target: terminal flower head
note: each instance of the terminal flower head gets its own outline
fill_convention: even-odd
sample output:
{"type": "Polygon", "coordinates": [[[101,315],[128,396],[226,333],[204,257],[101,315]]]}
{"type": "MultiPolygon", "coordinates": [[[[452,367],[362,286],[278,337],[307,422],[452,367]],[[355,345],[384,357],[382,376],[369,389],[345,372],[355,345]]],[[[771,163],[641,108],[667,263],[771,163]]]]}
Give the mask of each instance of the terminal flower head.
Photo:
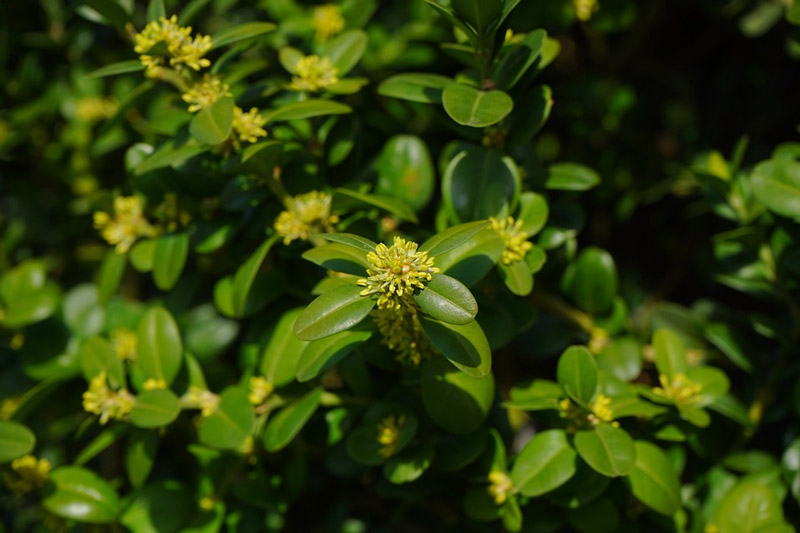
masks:
{"type": "Polygon", "coordinates": [[[694,382],[682,373],[678,373],[671,377],[663,374],[659,375],[659,379],[661,386],[653,389],[654,394],[670,399],[675,403],[684,405],[698,403],[702,398],[702,386],[694,382]]]}
{"type": "Polygon", "coordinates": [[[493,471],[488,476],[490,483],[491,483],[488,489],[489,494],[497,505],[501,505],[507,501],[509,495],[513,489],[513,484],[511,479],[505,472],[499,471],[493,471]]]}
{"type": "Polygon", "coordinates": [[[312,17],[312,25],[316,32],[315,36],[318,41],[325,41],[343,30],[345,26],[345,21],[342,16],[341,9],[335,4],[325,4],[314,7],[312,17]]]}
{"type": "Polygon", "coordinates": [[[362,296],[378,295],[377,305],[379,309],[398,307],[404,298],[412,295],[415,290],[421,290],[425,288],[425,282],[431,280],[433,274],[439,272],[438,268],[434,267],[434,258],[428,256],[428,252],[419,252],[417,243],[395,236],[392,245],[388,247],[382,243],[377,245],[374,252],[370,252],[367,256],[370,266],[367,270],[368,277],[359,280],[357,284],[366,287],[361,293],[362,296]]]}
{"type": "Polygon", "coordinates": [[[51,463],[45,458],[38,459],[31,455],[26,455],[11,461],[11,470],[4,477],[6,485],[13,492],[19,494],[23,494],[31,492],[46,485],[51,467],[51,463]]]}
{"type": "Polygon", "coordinates": [[[180,27],[177,22],[177,16],[173,15],[170,19],[162,16],[159,20],[150,22],[142,31],[134,36],[134,51],[140,54],[140,60],[147,68],[147,74],[152,75],[157,67],[165,63],[163,58],[151,51],[155,46],[163,42],[170,57],[169,64],[179,70],[185,66],[197,71],[210,65],[210,61],[203,56],[212,48],[211,36],[196,35],[193,39],[191,35],[192,27],[180,27]]]}
{"type": "Polygon", "coordinates": [[[334,225],[340,221],[338,215],[331,213],[332,195],[319,191],[310,192],[292,197],[288,202],[289,208],[281,213],[276,220],[274,226],[278,234],[283,236],[283,242],[287,245],[296,239],[306,240],[319,233],[331,233],[335,231],[334,225]]]}
{"type": "Polygon", "coordinates": [[[320,57],[316,55],[310,55],[302,58],[295,67],[295,76],[293,77],[289,88],[293,90],[307,92],[318,92],[328,88],[339,82],[338,74],[338,70],[332,63],[329,57],[320,57]]]}
{"type": "Polygon", "coordinates": [[[83,393],[83,406],[86,411],[95,414],[100,415],[100,424],[103,425],[107,423],[109,419],[124,419],[132,410],[136,399],[125,389],[115,390],[111,389],[108,384],[106,371],[102,371],[91,379],[88,390],[83,393]]]}
{"type": "Polygon", "coordinates": [[[592,425],[596,425],[602,422],[610,423],[618,425],[619,424],[613,421],[613,412],[610,407],[611,402],[611,398],[602,394],[598,394],[589,404],[589,408],[591,411],[587,418],[592,425]]]}
{"type": "Polygon", "coordinates": [[[489,219],[493,230],[503,239],[505,247],[502,253],[501,261],[505,264],[510,264],[519,261],[524,260],[526,253],[534,246],[527,240],[529,236],[526,232],[522,230],[522,220],[515,221],[511,216],[499,220],[493,217],[489,219]]]}
{"type": "Polygon", "coordinates": [[[155,227],[151,226],[143,214],[143,207],[140,198],[135,196],[121,196],[114,199],[113,205],[114,211],[113,218],[108,212],[94,212],[94,225],[96,229],[100,230],[103,237],[108,243],[116,246],[117,253],[126,253],[139,237],[151,237],[157,235],[158,231],[155,227]]]}
{"type": "Polygon", "coordinates": [[[235,105],[234,110],[232,127],[241,142],[256,143],[259,137],[263,137],[267,135],[266,131],[263,127],[267,120],[260,114],[258,108],[252,107],[247,113],[241,108],[235,105]]]}
{"type": "Polygon", "coordinates": [[[195,83],[187,92],[182,95],[182,99],[186,102],[190,104],[188,110],[193,113],[209,107],[216,101],[224,97],[232,95],[227,84],[223,84],[221,80],[216,76],[205,74],[202,80],[195,83]]]}

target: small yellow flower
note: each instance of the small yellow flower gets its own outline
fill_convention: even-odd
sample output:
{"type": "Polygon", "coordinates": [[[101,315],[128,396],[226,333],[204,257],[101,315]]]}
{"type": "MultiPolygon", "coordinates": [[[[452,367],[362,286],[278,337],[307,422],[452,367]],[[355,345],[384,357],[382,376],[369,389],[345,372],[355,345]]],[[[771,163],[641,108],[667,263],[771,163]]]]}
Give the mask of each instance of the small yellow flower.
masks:
{"type": "Polygon", "coordinates": [[[522,220],[515,220],[510,216],[505,219],[499,220],[493,217],[489,219],[493,230],[503,239],[505,246],[501,259],[504,264],[510,264],[519,261],[524,260],[526,254],[532,248],[532,244],[527,240],[529,236],[526,232],[522,230],[522,220]]]}
{"type": "Polygon", "coordinates": [[[283,242],[287,245],[296,239],[306,240],[319,233],[331,233],[335,231],[334,225],[340,221],[338,215],[331,213],[331,195],[320,191],[311,191],[311,192],[295,196],[288,201],[289,209],[280,213],[274,225],[277,233],[283,237],[283,242]]]}
{"type": "Polygon", "coordinates": [[[250,393],[248,397],[249,401],[254,405],[261,405],[274,390],[274,386],[267,380],[263,377],[250,377],[250,393]]]}
{"type": "Polygon", "coordinates": [[[151,237],[157,235],[158,231],[155,227],[151,226],[143,214],[143,208],[141,200],[135,196],[125,197],[121,196],[114,199],[114,217],[105,212],[94,212],[94,225],[96,229],[100,230],[103,237],[108,243],[116,246],[116,253],[126,253],[139,237],[151,237]]]}
{"type": "Polygon", "coordinates": [[[89,97],[85,97],[78,100],[75,105],[75,116],[79,121],[89,123],[112,117],[117,108],[116,100],[112,98],[89,97]]]}
{"type": "Polygon", "coordinates": [[[191,385],[189,390],[181,399],[182,405],[187,408],[199,408],[203,417],[211,416],[217,410],[219,403],[219,396],[207,390],[191,385]]]}
{"type": "Polygon", "coordinates": [[[590,20],[592,16],[599,8],[599,4],[598,0],[573,0],[573,4],[576,16],[579,20],[584,21],[590,20]]]}
{"type": "Polygon", "coordinates": [[[16,410],[20,402],[20,397],[16,396],[12,396],[3,399],[0,403],[0,420],[5,420],[10,419],[16,410]]]}
{"type": "Polygon", "coordinates": [[[312,18],[312,25],[316,32],[315,36],[318,41],[325,41],[343,30],[345,26],[345,21],[342,16],[341,9],[336,4],[325,4],[314,7],[312,18]]]}
{"type": "Polygon", "coordinates": [[[166,382],[162,379],[149,378],[143,383],[142,387],[145,391],[158,390],[162,390],[167,388],[166,382]]]}
{"type": "Polygon", "coordinates": [[[513,489],[513,484],[511,479],[505,472],[499,471],[493,471],[487,476],[491,484],[488,489],[489,494],[497,505],[501,505],[507,501],[509,495],[513,489]]]}
{"type": "Polygon", "coordinates": [[[329,57],[320,57],[316,55],[310,55],[302,58],[298,63],[296,67],[296,75],[293,77],[289,88],[293,90],[307,92],[317,92],[339,83],[338,70],[332,63],[329,57]]]}
{"type": "Polygon", "coordinates": [[[95,414],[100,415],[100,424],[104,425],[112,418],[121,420],[125,418],[133,408],[136,399],[124,388],[117,391],[110,389],[107,382],[107,375],[104,370],[91,379],[88,390],[83,393],[83,406],[86,411],[95,414]]]}
{"type": "Polygon", "coordinates": [[[14,492],[18,494],[23,494],[31,492],[46,485],[51,468],[51,464],[46,458],[38,459],[31,455],[27,455],[14,460],[11,464],[11,471],[4,476],[6,485],[14,492]]]}
{"type": "Polygon", "coordinates": [[[416,367],[421,363],[422,359],[427,358],[434,352],[434,348],[421,326],[416,305],[407,304],[390,309],[373,309],[371,315],[382,336],[382,343],[392,350],[397,353],[397,360],[401,363],[416,367]]]}
{"type": "Polygon", "coordinates": [[[598,394],[594,400],[588,405],[592,413],[588,415],[588,419],[592,425],[596,425],[602,422],[613,422],[613,412],[610,408],[611,398],[602,394],[598,394]]]}
{"type": "Polygon", "coordinates": [[[182,95],[182,99],[189,104],[188,112],[195,112],[209,107],[215,102],[221,98],[232,95],[228,84],[223,84],[221,80],[216,76],[212,76],[205,74],[202,81],[196,82],[187,92],[182,95]]]}
{"type": "Polygon", "coordinates": [[[111,344],[118,357],[122,360],[135,361],[137,355],[138,337],[135,331],[125,328],[117,328],[111,332],[110,339],[111,344]]]}
{"type": "Polygon", "coordinates": [[[377,245],[375,251],[368,254],[367,259],[371,266],[367,270],[368,278],[359,279],[357,284],[367,287],[361,292],[361,296],[369,296],[375,294],[379,296],[377,303],[379,309],[391,309],[402,304],[404,297],[410,297],[416,289],[422,290],[426,287],[424,281],[430,281],[433,274],[439,272],[438,268],[434,267],[434,257],[428,257],[428,252],[419,252],[417,243],[395,236],[391,248],[382,243],[377,245]]]}
{"type": "Polygon", "coordinates": [[[194,70],[198,70],[210,66],[210,61],[203,57],[212,48],[211,36],[196,35],[193,39],[191,35],[192,27],[182,27],[177,24],[177,16],[173,15],[170,19],[164,17],[147,25],[141,32],[134,36],[135,44],[134,51],[140,54],[140,60],[147,68],[147,75],[153,75],[155,68],[164,63],[161,57],[148,54],[154,46],[162,42],[166,44],[167,51],[170,56],[170,65],[180,71],[184,65],[194,70]]]}
{"type": "Polygon", "coordinates": [[[387,458],[394,454],[402,429],[406,421],[406,415],[400,415],[396,417],[392,415],[382,419],[378,425],[378,435],[377,439],[378,443],[382,445],[378,452],[382,457],[387,458]]]}
{"type": "Polygon", "coordinates": [[[263,127],[267,120],[260,114],[258,108],[252,107],[249,112],[244,112],[242,108],[235,106],[234,111],[232,127],[241,142],[256,143],[259,137],[263,137],[267,135],[266,131],[263,127]]]}
{"type": "Polygon", "coordinates": [[[692,382],[684,373],[677,373],[671,379],[667,376],[663,374],[659,375],[659,380],[662,386],[653,388],[653,392],[658,395],[670,399],[675,403],[685,405],[697,403],[702,400],[702,385],[692,382]]]}

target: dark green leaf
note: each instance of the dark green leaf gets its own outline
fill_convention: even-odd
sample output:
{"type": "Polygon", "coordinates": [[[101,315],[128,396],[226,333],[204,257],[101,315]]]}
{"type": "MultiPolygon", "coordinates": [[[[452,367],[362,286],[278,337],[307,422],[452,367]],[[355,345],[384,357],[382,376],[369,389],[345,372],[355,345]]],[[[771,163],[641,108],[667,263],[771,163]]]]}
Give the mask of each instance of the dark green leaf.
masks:
{"type": "Polygon", "coordinates": [[[297,361],[296,374],[298,381],[303,382],[313,379],[335,365],[371,336],[371,331],[341,331],[336,334],[309,342],[297,361]]]}
{"type": "Polygon", "coordinates": [[[491,368],[491,351],[484,333],[476,321],[461,325],[448,324],[422,316],[421,323],[424,331],[435,347],[454,365],[466,374],[476,378],[480,378],[487,375],[491,368]]]}
{"type": "Polygon", "coordinates": [[[133,72],[139,72],[144,70],[145,66],[138,59],[116,62],[93,71],[85,76],[89,78],[97,78],[133,72]]]}
{"type": "Polygon", "coordinates": [[[458,370],[440,357],[423,363],[421,387],[423,403],[428,414],[435,423],[451,433],[464,434],[473,431],[482,424],[488,413],[494,398],[495,389],[493,376],[488,374],[481,378],[476,378],[458,370]]]}
{"type": "Polygon", "coordinates": [[[294,330],[299,339],[310,341],[327,337],[348,329],[362,321],[369,314],[376,302],[371,298],[359,295],[364,288],[357,285],[345,285],[325,293],[309,304],[296,321],[294,330]]]}
{"type": "Polygon", "coordinates": [[[240,387],[229,387],[222,392],[217,409],[208,417],[203,419],[198,429],[198,436],[201,442],[210,446],[223,449],[237,449],[244,445],[254,426],[255,418],[253,407],[248,398],[248,391],[240,387]]]}
{"type": "Polygon", "coordinates": [[[11,421],[0,420],[0,463],[5,463],[30,453],[34,448],[36,441],[35,435],[25,426],[19,423],[11,421]]]}
{"type": "Polygon", "coordinates": [[[117,495],[112,486],[92,472],[81,467],[69,466],[62,466],[52,471],[49,477],[55,486],[55,490],[45,497],[42,503],[47,510],[60,517],[75,520],[82,523],[112,523],[116,520],[120,510],[120,503],[117,495]]]}
{"type": "Polygon", "coordinates": [[[304,396],[288,405],[268,421],[264,435],[264,447],[269,452],[275,452],[287,446],[300,431],[319,406],[322,389],[315,388],[304,396]]]}
{"type": "Polygon", "coordinates": [[[84,377],[88,380],[90,380],[101,372],[106,372],[108,378],[112,385],[116,387],[126,387],[125,372],[122,362],[110,342],[103,338],[98,336],[93,336],[83,343],[80,350],[80,362],[84,377]]]}
{"type": "Polygon", "coordinates": [[[462,325],[473,321],[478,311],[477,303],[467,287],[457,280],[444,274],[434,274],[424,289],[419,291],[412,296],[419,306],[432,317],[446,323],[462,325]]]}
{"type": "Polygon", "coordinates": [[[269,110],[263,115],[268,122],[295,120],[330,115],[347,114],[352,112],[352,108],[344,104],[331,100],[311,99],[287,104],[277,109],[269,110]]]}
{"type": "Polygon", "coordinates": [[[147,311],[140,321],[137,333],[138,339],[136,365],[144,379],[151,379],[162,380],[169,386],[178,374],[182,363],[183,347],[178,327],[171,315],[166,309],[156,307],[147,311]]]}
{"type": "Polygon", "coordinates": [[[633,495],[643,503],[657,512],[671,516],[681,508],[680,485],[678,477],[668,457],[660,448],[646,441],[635,441],[636,454],[635,467],[628,475],[633,495]]]}
{"type": "Polygon", "coordinates": [[[188,256],[189,246],[189,237],[187,233],[181,233],[164,235],[156,239],[153,255],[153,278],[157,287],[162,290],[170,290],[177,282],[184,267],[188,256]]]}
{"type": "Polygon", "coordinates": [[[153,428],[166,426],[172,422],[178,417],[181,408],[179,400],[175,394],[168,390],[162,389],[143,391],[136,399],[133,410],[130,412],[131,423],[135,426],[142,428],[153,428]]]}
{"type": "Polygon", "coordinates": [[[294,381],[298,362],[304,350],[308,343],[298,339],[294,332],[294,326],[298,317],[302,312],[303,308],[296,308],[284,313],[279,320],[263,352],[260,367],[261,372],[265,378],[275,386],[279,387],[294,381]]]}
{"type": "Polygon", "coordinates": [[[335,188],[334,193],[349,197],[363,203],[377,207],[395,215],[402,219],[410,222],[417,223],[418,219],[414,211],[400,200],[392,197],[373,194],[362,193],[348,189],[342,188],[335,188]]]}

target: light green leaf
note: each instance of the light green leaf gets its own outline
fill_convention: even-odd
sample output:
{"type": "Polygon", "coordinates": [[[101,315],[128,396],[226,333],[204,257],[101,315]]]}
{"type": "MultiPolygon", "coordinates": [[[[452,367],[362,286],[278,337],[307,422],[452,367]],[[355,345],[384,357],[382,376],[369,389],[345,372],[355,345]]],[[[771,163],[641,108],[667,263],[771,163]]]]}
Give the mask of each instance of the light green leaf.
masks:
{"type": "Polygon", "coordinates": [[[230,135],[232,129],[234,102],[233,98],[229,97],[223,97],[214,102],[211,106],[201,110],[195,115],[190,124],[189,130],[193,137],[203,144],[210,145],[217,145],[227,140],[230,135]]]}
{"type": "Polygon", "coordinates": [[[488,27],[498,21],[503,11],[503,0],[452,0],[451,5],[456,14],[467,21],[480,33],[485,33],[488,27]]]}
{"type": "Polygon", "coordinates": [[[594,358],[587,348],[583,346],[571,346],[560,357],[557,368],[557,379],[566,394],[580,404],[587,405],[592,399],[596,391],[598,382],[597,367],[594,358]]]}
{"type": "Polygon", "coordinates": [[[301,355],[308,343],[297,338],[294,332],[294,326],[298,316],[302,313],[303,308],[296,308],[284,313],[279,320],[263,352],[260,365],[260,370],[264,377],[276,387],[285,385],[295,380],[296,368],[301,355]]]}
{"type": "Polygon", "coordinates": [[[606,476],[615,477],[629,474],[635,468],[636,452],[634,441],[626,431],[602,422],[592,430],[579,430],[574,438],[574,444],[580,456],[596,471],[606,476]]]}
{"type": "Polygon", "coordinates": [[[11,421],[0,420],[0,464],[8,462],[23,456],[31,452],[35,446],[36,440],[35,435],[25,426],[19,423],[11,421]]]}
{"type": "Polygon", "coordinates": [[[330,115],[347,114],[353,112],[350,106],[331,100],[312,99],[286,104],[279,108],[267,111],[263,115],[267,122],[285,121],[303,119],[330,115]]]}
{"type": "Polygon", "coordinates": [[[155,245],[153,253],[153,278],[157,287],[162,290],[170,290],[177,282],[184,267],[188,256],[189,246],[189,237],[187,233],[183,232],[182,233],[162,235],[155,240],[155,245]]]}
{"type": "Polygon", "coordinates": [[[376,194],[398,199],[411,207],[414,211],[419,211],[428,204],[434,191],[435,179],[434,165],[425,142],[419,137],[411,135],[396,135],[389,139],[384,146],[374,166],[378,174],[378,178],[375,189],[376,194]]]}
{"type": "Polygon", "coordinates": [[[442,102],[445,110],[452,119],[459,124],[477,128],[483,128],[498,123],[510,113],[515,105],[509,95],[499,90],[483,91],[470,86],[459,83],[452,83],[444,89],[442,96],[442,102]]]}
{"type": "Polygon", "coordinates": [[[760,481],[744,479],[738,482],[725,496],[719,504],[711,522],[716,525],[721,533],[787,533],[791,531],[784,522],[782,505],[774,491],[760,481]]]}
{"type": "Polygon", "coordinates": [[[255,37],[271,32],[276,28],[275,24],[268,22],[248,22],[223,29],[212,36],[212,50],[224,46],[247,39],[255,37]]]}
{"type": "Polygon", "coordinates": [[[339,333],[309,342],[300,356],[296,368],[296,376],[298,381],[303,382],[313,379],[338,363],[372,335],[371,331],[340,331],[339,333]]]}
{"type": "Polygon", "coordinates": [[[221,449],[237,449],[241,447],[251,432],[255,423],[255,415],[253,407],[248,398],[249,394],[247,390],[241,387],[227,387],[220,396],[218,408],[208,417],[203,419],[198,429],[198,435],[200,442],[221,449]]]}
{"type": "Polygon", "coordinates": [[[120,510],[120,504],[119,499],[113,487],[94,473],[81,467],[69,466],[62,466],[52,471],[49,477],[55,486],[55,490],[45,497],[42,503],[47,510],[60,517],[75,520],[82,523],[97,523],[101,524],[112,523],[116,520],[120,510]]]}
{"type": "Polygon", "coordinates": [[[498,271],[506,286],[513,294],[520,296],[526,296],[531,293],[533,286],[533,278],[531,270],[525,261],[515,261],[510,264],[498,263],[498,271]]]}
{"type": "Polygon", "coordinates": [[[524,496],[534,497],[547,493],[560,486],[570,479],[576,473],[576,454],[568,442],[565,431],[553,429],[542,432],[533,437],[520,452],[514,462],[510,475],[514,485],[524,496]]]}
{"type": "Polygon", "coordinates": [[[671,378],[676,374],[681,373],[686,373],[688,369],[688,364],[686,350],[683,343],[678,335],[673,331],[666,329],[658,329],[653,336],[653,345],[655,352],[655,363],[659,373],[671,378]]]}
{"type": "Polygon", "coordinates": [[[138,58],[133,60],[127,60],[113,63],[97,69],[86,75],[87,78],[97,78],[135,72],[143,71],[145,67],[138,58]]]}
{"type": "Polygon", "coordinates": [[[443,89],[454,81],[450,78],[435,74],[410,73],[394,75],[388,78],[379,85],[377,92],[381,95],[411,101],[423,103],[441,103],[443,89]]]}
{"type": "Polygon", "coordinates": [[[182,363],[183,353],[183,346],[178,327],[170,313],[165,309],[157,307],[147,311],[140,321],[137,333],[138,337],[136,368],[140,371],[144,379],[151,379],[162,380],[169,386],[178,374],[182,363]]]}
{"type": "Polygon", "coordinates": [[[467,242],[474,236],[489,225],[489,222],[485,220],[480,220],[454,226],[436,234],[419,246],[419,251],[428,251],[430,257],[435,258],[441,254],[448,252],[467,242]]]}
{"type": "Polygon", "coordinates": [[[364,288],[357,285],[345,285],[322,294],[310,304],[297,319],[294,330],[299,339],[310,341],[327,337],[348,329],[362,321],[377,303],[371,298],[359,295],[364,288]]]}
{"type": "Polygon", "coordinates": [[[178,416],[181,409],[179,401],[176,395],[169,390],[163,389],[158,389],[141,392],[137,397],[130,415],[132,425],[142,428],[153,428],[166,426],[175,420],[178,416]]]}
{"type": "Polygon", "coordinates": [[[353,69],[357,64],[366,50],[368,42],[367,34],[361,30],[350,30],[344,32],[328,42],[323,46],[321,55],[329,57],[332,63],[338,70],[339,77],[343,77],[353,69]]]}
{"type": "Polygon", "coordinates": [[[800,162],[787,159],[775,159],[759,163],[754,169],[751,176],[753,188],[753,192],[760,202],[772,211],[780,215],[793,218],[800,218],[800,162]]]}
{"type": "Polygon", "coordinates": [[[126,387],[124,367],[120,358],[109,341],[99,336],[94,336],[86,340],[81,347],[79,355],[81,367],[87,382],[100,373],[105,371],[111,384],[117,387],[126,387]]]}
{"type": "Polygon", "coordinates": [[[336,188],[333,193],[348,197],[368,205],[374,206],[384,210],[397,216],[401,219],[414,223],[418,223],[418,218],[412,209],[400,200],[389,196],[383,196],[374,194],[362,193],[348,189],[342,188],[336,188]]]}
{"type": "Polygon", "coordinates": [[[646,441],[635,441],[636,460],[634,469],[628,475],[633,495],[643,503],[655,511],[668,516],[674,515],[681,507],[680,485],[678,477],[667,455],[658,447],[646,441]]]}
{"type": "Polygon", "coordinates": [[[575,191],[583,191],[591,189],[600,183],[600,176],[593,170],[583,165],[567,162],[553,164],[548,167],[545,187],[549,189],[575,191]]]}
{"type": "Polygon", "coordinates": [[[275,452],[285,447],[291,442],[314,413],[319,405],[322,392],[322,388],[315,388],[299,399],[286,406],[276,415],[268,421],[264,435],[264,447],[269,452],[275,452]]]}
{"type": "Polygon", "coordinates": [[[107,304],[116,291],[121,281],[127,265],[127,253],[123,254],[118,254],[113,248],[108,250],[98,272],[97,282],[98,288],[98,298],[101,304],[107,304]]]}
{"type": "Polygon", "coordinates": [[[326,269],[361,276],[365,276],[366,270],[370,266],[363,251],[340,243],[328,243],[305,251],[302,255],[303,258],[326,269]]]}
{"type": "Polygon", "coordinates": [[[435,452],[435,448],[432,442],[428,441],[414,449],[405,451],[401,454],[392,458],[384,464],[383,471],[384,477],[392,483],[397,484],[409,483],[418,479],[427,469],[431,464],[433,460],[435,452]]]}
{"type": "Polygon", "coordinates": [[[582,309],[593,314],[602,314],[609,311],[617,294],[618,286],[618,279],[616,267],[613,259],[609,253],[597,247],[591,246],[581,251],[574,266],[565,273],[564,286],[566,291],[574,302],[582,309]]]}

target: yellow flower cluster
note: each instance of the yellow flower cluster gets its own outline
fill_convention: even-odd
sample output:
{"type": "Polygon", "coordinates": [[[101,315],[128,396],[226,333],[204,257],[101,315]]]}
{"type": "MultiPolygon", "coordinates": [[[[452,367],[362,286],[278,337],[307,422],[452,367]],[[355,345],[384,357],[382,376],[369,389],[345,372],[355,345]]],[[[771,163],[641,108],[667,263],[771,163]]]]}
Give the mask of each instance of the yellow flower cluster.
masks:
{"type": "Polygon", "coordinates": [[[197,82],[186,92],[181,97],[186,103],[190,104],[188,108],[189,112],[195,112],[210,107],[213,103],[222,98],[228,96],[232,96],[229,85],[223,84],[219,77],[205,74],[202,80],[197,82]]]}
{"type": "Polygon", "coordinates": [[[345,21],[342,16],[341,9],[336,4],[325,4],[314,7],[312,18],[312,25],[315,30],[315,38],[320,41],[325,41],[343,30],[345,26],[345,21]]]}
{"type": "Polygon", "coordinates": [[[675,403],[685,405],[697,403],[702,399],[702,386],[692,381],[684,373],[677,373],[671,379],[667,376],[663,374],[659,375],[659,380],[662,387],[656,387],[652,390],[657,395],[662,396],[671,400],[675,403]]]}
{"type": "Polygon", "coordinates": [[[509,495],[513,489],[513,482],[507,474],[501,471],[493,471],[487,476],[491,484],[488,488],[488,492],[497,505],[501,505],[507,501],[509,495]]]}
{"type": "Polygon", "coordinates": [[[302,58],[298,63],[296,67],[295,76],[293,77],[289,88],[293,90],[307,92],[317,92],[328,88],[339,82],[338,74],[338,70],[332,63],[329,57],[320,57],[316,55],[310,55],[302,58]]]}
{"type": "Polygon", "coordinates": [[[116,100],[112,98],[90,97],[85,97],[78,100],[75,105],[75,116],[79,121],[89,123],[104,119],[109,118],[114,114],[118,107],[116,100]]]}
{"type": "Polygon", "coordinates": [[[86,411],[95,414],[100,415],[100,424],[103,425],[107,423],[110,418],[123,419],[129,414],[133,407],[136,399],[124,388],[117,391],[111,389],[107,382],[107,375],[104,370],[91,379],[88,390],[83,393],[83,406],[86,411]]]}
{"type": "Polygon", "coordinates": [[[377,439],[378,443],[382,445],[378,452],[382,457],[387,458],[394,454],[402,429],[406,421],[406,415],[400,415],[398,416],[389,416],[381,420],[378,426],[378,434],[377,439]]]}
{"type": "Polygon", "coordinates": [[[584,21],[590,20],[592,16],[599,8],[599,4],[598,0],[573,0],[573,4],[576,16],[579,20],[584,21]]]}
{"type": "Polygon", "coordinates": [[[424,331],[419,319],[417,307],[412,305],[401,305],[391,309],[374,309],[371,314],[376,325],[382,336],[382,342],[390,349],[397,353],[397,360],[404,364],[412,366],[418,366],[424,358],[428,358],[433,352],[434,348],[424,331]]]}
{"type": "Polygon", "coordinates": [[[235,105],[234,110],[232,127],[241,142],[256,143],[259,137],[263,137],[267,135],[266,131],[263,127],[267,120],[260,114],[258,108],[252,107],[248,113],[241,108],[235,105]]]}
{"type": "Polygon", "coordinates": [[[193,39],[191,35],[192,27],[180,27],[177,22],[177,16],[173,15],[170,19],[161,16],[160,20],[151,22],[139,33],[135,35],[135,51],[140,54],[140,60],[147,68],[147,75],[153,75],[156,68],[164,62],[162,57],[148,54],[155,45],[163,42],[170,57],[170,65],[179,70],[185,65],[194,70],[198,70],[210,66],[210,61],[203,57],[212,47],[211,36],[196,35],[193,39]]]}
{"type": "Polygon", "coordinates": [[[191,385],[189,390],[181,399],[181,403],[183,407],[200,409],[203,417],[211,416],[216,410],[219,404],[219,396],[207,390],[191,385]]]}
{"type": "Polygon", "coordinates": [[[371,267],[367,269],[368,278],[359,279],[357,284],[367,287],[361,292],[361,296],[379,295],[377,303],[379,309],[391,309],[404,304],[415,305],[409,300],[414,290],[426,288],[424,282],[432,280],[432,275],[440,271],[434,265],[434,258],[428,256],[428,252],[419,252],[417,243],[395,236],[391,248],[380,242],[374,251],[366,255],[371,267]]]}
{"type": "Polygon", "coordinates": [[[111,332],[110,339],[111,344],[118,357],[122,360],[135,361],[137,355],[138,337],[135,331],[125,328],[117,328],[111,332]]]}
{"type": "Polygon", "coordinates": [[[167,389],[167,384],[163,379],[149,378],[142,384],[142,388],[146,391],[167,389]]]}
{"type": "Polygon", "coordinates": [[[126,253],[139,237],[151,237],[158,234],[157,228],[151,226],[143,214],[143,208],[141,200],[135,196],[121,196],[114,199],[114,217],[105,212],[94,212],[94,225],[96,229],[100,230],[103,237],[108,243],[116,246],[117,253],[126,253]]]}
{"type": "Polygon", "coordinates": [[[31,455],[26,455],[22,457],[14,460],[11,464],[11,471],[4,476],[4,480],[7,487],[17,494],[23,494],[31,492],[42,487],[46,484],[51,468],[51,464],[46,458],[38,459],[31,455]]]}
{"type": "Polygon", "coordinates": [[[522,220],[515,221],[511,216],[504,219],[500,220],[490,216],[491,227],[503,240],[505,245],[501,259],[504,264],[510,264],[519,261],[524,260],[526,254],[532,248],[532,244],[527,240],[529,236],[526,232],[522,230],[522,220]]]}
{"type": "Polygon", "coordinates": [[[611,398],[602,394],[598,394],[592,401],[589,406],[589,407],[592,412],[587,417],[588,421],[593,425],[596,425],[602,422],[609,423],[616,427],[620,426],[617,422],[613,422],[613,417],[614,417],[612,409],[609,407],[611,403],[611,398]]]}
{"type": "Polygon", "coordinates": [[[273,384],[263,377],[250,377],[250,392],[248,398],[251,404],[256,405],[261,405],[270,395],[273,392],[274,388],[273,384]]]}
{"type": "Polygon", "coordinates": [[[338,215],[331,213],[331,195],[320,191],[311,191],[311,192],[295,196],[288,201],[289,209],[280,213],[274,225],[277,233],[283,237],[283,242],[287,245],[296,239],[307,240],[312,236],[319,233],[334,233],[334,225],[340,221],[338,215]]]}

